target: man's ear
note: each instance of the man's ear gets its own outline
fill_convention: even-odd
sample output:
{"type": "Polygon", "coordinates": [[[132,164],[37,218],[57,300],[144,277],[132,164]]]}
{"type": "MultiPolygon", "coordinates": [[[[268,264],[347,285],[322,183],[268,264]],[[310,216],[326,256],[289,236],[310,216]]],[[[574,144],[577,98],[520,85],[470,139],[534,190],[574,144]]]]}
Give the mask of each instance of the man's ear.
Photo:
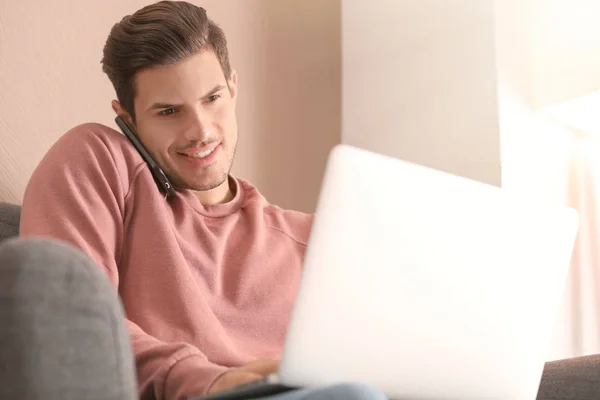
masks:
{"type": "Polygon", "coordinates": [[[128,112],[124,109],[118,100],[114,99],[113,101],[112,99],[111,105],[115,113],[120,117],[132,128],[135,126],[134,122],[132,118],[128,112]]]}
{"type": "Polygon", "coordinates": [[[234,105],[236,104],[238,91],[237,86],[237,73],[234,69],[233,71],[232,69],[231,76],[228,81],[228,85],[231,97],[233,101],[234,105]]]}

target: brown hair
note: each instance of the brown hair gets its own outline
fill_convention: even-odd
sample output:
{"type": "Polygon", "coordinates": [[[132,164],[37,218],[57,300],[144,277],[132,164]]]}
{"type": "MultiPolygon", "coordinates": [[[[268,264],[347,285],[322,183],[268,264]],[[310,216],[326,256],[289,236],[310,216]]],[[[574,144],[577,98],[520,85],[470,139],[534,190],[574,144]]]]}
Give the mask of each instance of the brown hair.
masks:
{"type": "Polygon", "coordinates": [[[231,70],[225,35],[221,28],[208,18],[205,9],[183,1],[161,1],[142,8],[133,14],[126,16],[112,28],[103,50],[102,69],[107,74],[115,89],[118,100],[135,121],[134,100],[136,90],[135,83],[135,74],[141,70],[158,66],[172,65],[185,58],[207,49],[214,50],[226,78],[230,78],[231,70]]]}

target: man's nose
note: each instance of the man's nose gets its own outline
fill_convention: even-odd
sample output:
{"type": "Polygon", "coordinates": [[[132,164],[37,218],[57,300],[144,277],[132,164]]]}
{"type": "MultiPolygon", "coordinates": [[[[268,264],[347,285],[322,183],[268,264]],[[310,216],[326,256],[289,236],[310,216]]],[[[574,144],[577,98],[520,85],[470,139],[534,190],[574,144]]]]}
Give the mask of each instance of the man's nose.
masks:
{"type": "Polygon", "coordinates": [[[188,123],[186,128],[185,135],[186,139],[190,141],[206,142],[210,141],[213,134],[211,130],[210,116],[200,110],[194,110],[194,112],[190,114],[188,123]]]}

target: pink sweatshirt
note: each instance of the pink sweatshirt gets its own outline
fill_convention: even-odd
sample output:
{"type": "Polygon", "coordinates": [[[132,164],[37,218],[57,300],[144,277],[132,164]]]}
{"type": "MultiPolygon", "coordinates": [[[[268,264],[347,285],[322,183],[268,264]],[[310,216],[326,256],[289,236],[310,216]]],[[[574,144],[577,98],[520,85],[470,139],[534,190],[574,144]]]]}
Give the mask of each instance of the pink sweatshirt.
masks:
{"type": "Polygon", "coordinates": [[[152,393],[158,398],[181,399],[187,396],[204,394],[211,383],[228,367],[241,365],[256,358],[279,357],[301,271],[301,267],[312,220],[311,215],[281,209],[271,204],[250,184],[237,178],[235,198],[229,203],[205,208],[190,191],[179,191],[175,197],[167,198],[159,190],[146,164],[123,135],[103,125],[86,123],[66,133],[49,151],[35,171],[26,189],[22,212],[21,235],[48,236],[69,242],[91,256],[107,274],[121,297],[128,318],[127,322],[135,355],[140,393],[152,393]]]}

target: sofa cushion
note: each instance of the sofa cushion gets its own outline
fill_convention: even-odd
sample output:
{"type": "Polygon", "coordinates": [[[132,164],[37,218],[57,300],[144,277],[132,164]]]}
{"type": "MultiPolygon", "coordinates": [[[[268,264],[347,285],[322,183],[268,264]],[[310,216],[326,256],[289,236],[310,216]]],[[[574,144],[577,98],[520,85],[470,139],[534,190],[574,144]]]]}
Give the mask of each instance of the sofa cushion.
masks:
{"type": "Polygon", "coordinates": [[[19,232],[19,224],[21,211],[21,207],[18,205],[7,203],[0,202],[0,242],[6,239],[11,237],[18,236],[19,232]]]}
{"type": "Polygon", "coordinates": [[[600,355],[591,355],[546,363],[539,390],[537,400],[595,400],[600,399],[600,355]]]}

